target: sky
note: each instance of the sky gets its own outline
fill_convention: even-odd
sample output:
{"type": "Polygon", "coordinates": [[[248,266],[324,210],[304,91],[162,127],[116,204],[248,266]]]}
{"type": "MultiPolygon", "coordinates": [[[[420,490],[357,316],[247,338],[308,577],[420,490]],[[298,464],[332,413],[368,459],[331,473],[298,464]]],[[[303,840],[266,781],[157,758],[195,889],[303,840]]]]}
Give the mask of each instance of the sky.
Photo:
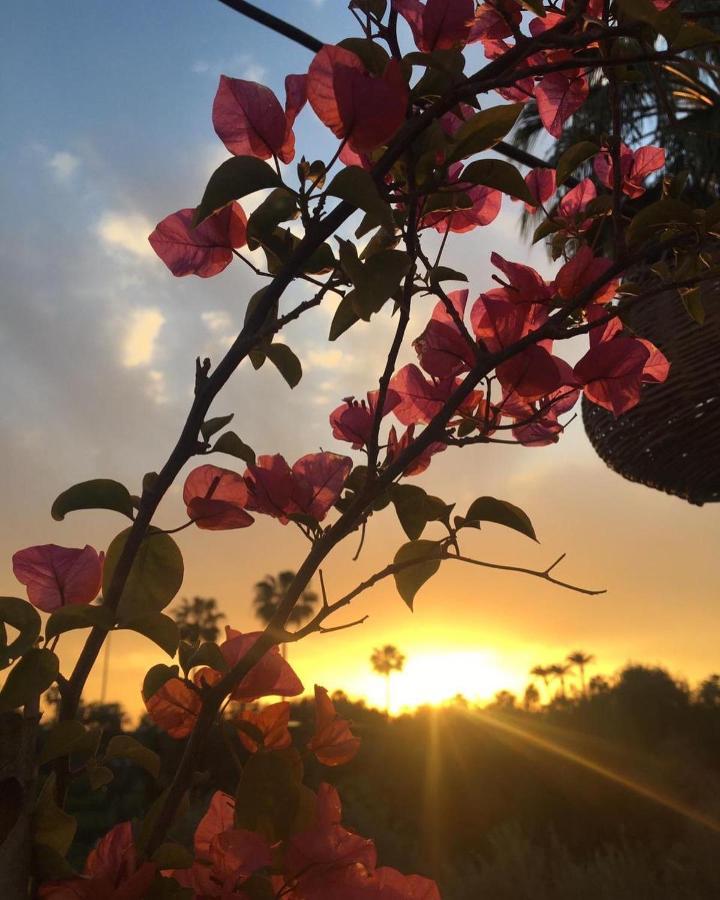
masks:
{"type": "MultiPolygon", "coordinates": [[[[0,497],[0,594],[23,596],[10,568],[13,551],[37,543],[105,548],[124,524],[113,512],[78,512],[57,523],[48,514],[54,497],[68,485],[93,477],[114,477],[137,493],[143,473],[158,469],[168,455],[190,405],[195,356],[219,359],[241,325],[247,300],[257,288],[256,276],[236,262],[215,279],[173,278],[146,242],[155,223],[175,209],[197,205],[210,172],[228,156],[212,129],[211,106],[220,73],[264,82],[282,98],[284,75],[307,70],[311,54],[210,0],[128,0],[121,4],[90,0],[78,5],[26,0],[5,9],[0,60],[0,185],[3,214],[0,224],[0,418],[0,497]]],[[[475,447],[444,452],[415,483],[463,508],[480,495],[498,496],[524,508],[532,518],[541,543],[492,525],[470,536],[464,551],[484,560],[541,568],[566,552],[561,576],[608,592],[592,599],[529,578],[447,563],[418,596],[411,614],[387,580],[359,598],[334,624],[369,615],[364,625],[292,645],[289,658],[310,691],[314,682],[383,704],[385,687],[368,663],[373,647],[393,642],[408,656],[406,671],[394,677],[393,708],[459,694],[485,700],[502,687],[522,692],[530,666],[556,662],[577,648],[596,655],[595,671],[610,672],[630,660],[662,664],[693,681],[720,669],[716,637],[720,591],[718,507],[698,508],[619,478],[594,455],[578,418],[553,448],[475,447]]],[[[325,339],[334,309],[332,300],[288,328],[284,338],[301,357],[305,377],[292,393],[275,370],[242,365],[212,409],[214,415],[235,412],[233,427],[258,453],[282,452],[289,461],[319,449],[349,452],[332,438],[326,417],[343,397],[371,390],[392,331],[385,313],[330,345],[325,339]]],[[[260,517],[251,529],[221,533],[186,530],[176,536],[187,565],[181,596],[216,597],[232,626],[246,632],[258,627],[251,610],[252,585],[266,574],[300,565],[305,547],[299,532],[260,517]]],[[[553,272],[541,248],[530,249],[518,234],[518,206],[507,199],[495,223],[455,242],[446,261],[469,274],[471,298],[491,286],[490,251],[553,272]]],[[[388,563],[404,537],[391,511],[373,516],[360,560],[352,562],[356,545],[344,544],[323,569],[331,600],[388,563]]],[[[140,685],[148,666],[163,660],[163,652],[140,636],[120,632],[112,637],[109,693],[135,715],[141,710],[140,685]]],[[[274,0],[263,5],[330,43],[355,33],[353,20],[339,0],[274,0]]],[[[311,159],[331,155],[335,145],[307,107],[296,125],[297,148],[311,159]]],[[[182,475],[162,505],[157,522],[166,529],[183,523],[182,475]]],[[[72,632],[58,645],[64,672],[70,669],[82,637],[72,632]]],[[[433,304],[429,299],[413,316],[410,334],[416,337],[433,304]]],[[[87,700],[99,699],[100,676],[97,670],[87,684],[87,700]]],[[[300,289],[291,288],[284,302],[298,301],[300,289]]]]}

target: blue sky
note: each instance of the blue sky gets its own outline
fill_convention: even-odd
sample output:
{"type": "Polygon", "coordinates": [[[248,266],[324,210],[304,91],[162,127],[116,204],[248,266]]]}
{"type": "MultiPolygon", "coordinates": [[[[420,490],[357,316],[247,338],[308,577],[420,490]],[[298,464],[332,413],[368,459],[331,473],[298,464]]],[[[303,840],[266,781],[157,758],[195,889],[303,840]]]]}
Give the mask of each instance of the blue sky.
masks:
{"type": "MultiPolygon", "coordinates": [[[[136,491],[142,473],[161,466],[188,408],[195,355],[219,357],[241,324],[246,301],[258,286],[238,262],[214,280],[173,279],[148,248],[147,233],[167,213],[198,202],[209,173],[228,155],[212,131],[211,107],[219,73],[264,81],[282,98],[285,73],[306,71],[311,54],[210,0],[89,0],[76,4],[24,0],[5,8],[0,61],[0,179],[3,215],[0,221],[0,382],[3,386],[0,485],[0,593],[19,593],[9,565],[13,550],[35,543],[106,546],[121,524],[108,513],[82,513],[56,524],[48,517],[51,500],[69,483],[96,476],[116,477],[136,491]]],[[[391,640],[430,667],[457,652],[468,694],[488,692],[478,683],[494,665],[510,688],[521,689],[528,668],[579,647],[597,654],[605,671],[629,658],[665,662],[694,678],[716,667],[716,623],[720,582],[716,550],[720,515],[621,481],[596,459],[577,421],[557,447],[537,450],[472,448],[460,460],[453,450],[438,458],[421,484],[464,505],[482,493],[498,495],[527,508],[544,543],[527,547],[521,538],[488,530],[470,550],[483,558],[540,566],[567,550],[567,576],[609,589],[608,596],[593,601],[501,575],[443,571],[422,596],[413,618],[387,585],[357,606],[372,616],[364,627],[292,649],[304,678],[375,695],[366,660],[373,645],[391,640]],[[478,674],[472,670],[472,653],[486,654],[478,674]]],[[[383,353],[390,321],[380,315],[371,330],[360,326],[335,346],[324,342],[333,308],[318,310],[288,331],[287,340],[302,358],[306,377],[292,394],[274,370],[241,367],[213,412],[236,412],[235,428],[260,452],[283,452],[290,459],[319,448],[347,451],[331,439],[326,417],[344,395],[365,393],[383,353]]],[[[188,568],[183,592],[217,596],[235,627],[251,628],[248,598],[252,584],[266,573],[300,564],[301,539],[275,522],[263,522],[242,533],[179,535],[188,568]]],[[[490,286],[489,250],[551,270],[541,249],[528,250],[518,235],[518,207],[506,200],[496,223],[458,241],[449,262],[471,275],[471,297],[490,286]]],[[[340,0],[298,0],[263,4],[329,42],[353,33],[354,22],[340,0]]],[[[402,537],[391,517],[377,522],[359,564],[344,550],[326,572],[340,592],[385,564],[402,537]]],[[[133,685],[159,656],[142,638],[121,636],[121,657],[111,670],[133,685]]],[[[335,146],[307,108],[296,128],[298,150],[315,159],[335,146]]],[[[161,525],[174,526],[184,518],[177,488],[159,513],[161,525]]],[[[79,643],[69,635],[63,649],[70,660],[79,643]]],[[[132,710],[140,705],[134,685],[125,698],[132,710]]],[[[416,314],[416,336],[431,301],[416,314]]]]}

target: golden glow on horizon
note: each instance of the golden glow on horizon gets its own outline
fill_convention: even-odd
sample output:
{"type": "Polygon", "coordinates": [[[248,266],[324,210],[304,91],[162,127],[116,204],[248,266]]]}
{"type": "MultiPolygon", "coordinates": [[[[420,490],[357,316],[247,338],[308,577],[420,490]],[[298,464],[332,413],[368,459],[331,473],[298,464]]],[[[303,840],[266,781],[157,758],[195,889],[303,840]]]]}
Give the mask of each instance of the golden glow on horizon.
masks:
{"type": "MultiPolygon", "coordinates": [[[[490,651],[450,651],[417,651],[409,653],[404,669],[390,676],[390,711],[394,714],[423,705],[439,705],[460,694],[470,701],[485,701],[491,699],[497,691],[513,687],[517,681],[517,672],[509,666],[503,665],[499,655],[490,651]]],[[[362,695],[370,704],[381,708],[385,707],[385,677],[372,673],[355,686],[351,692],[362,695]]]]}

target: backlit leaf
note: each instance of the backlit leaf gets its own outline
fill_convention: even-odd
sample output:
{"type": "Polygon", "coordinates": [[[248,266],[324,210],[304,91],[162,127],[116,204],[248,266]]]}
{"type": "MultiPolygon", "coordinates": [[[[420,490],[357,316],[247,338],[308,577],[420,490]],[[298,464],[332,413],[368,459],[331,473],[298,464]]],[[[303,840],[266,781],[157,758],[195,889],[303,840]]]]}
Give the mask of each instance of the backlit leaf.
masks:
{"type": "MultiPolygon", "coordinates": [[[[35,608],[27,601],[14,597],[0,597],[0,623],[8,625],[20,632],[8,645],[5,639],[0,646],[0,668],[4,668],[33,646],[39,636],[41,625],[41,619],[35,608]]],[[[3,636],[6,637],[3,626],[3,636]]]]}
{"type": "Polygon", "coordinates": [[[254,157],[238,156],[227,160],[219,166],[211,176],[200,204],[196,209],[192,225],[196,227],[209,216],[229,203],[260,190],[281,187],[282,181],[275,171],[265,162],[254,157]]]}
{"type": "Polygon", "coordinates": [[[48,689],[55,680],[59,671],[59,662],[57,656],[50,650],[43,648],[32,648],[25,653],[10,671],[0,694],[0,710],[8,710],[20,707],[38,698],[41,693],[48,689]]]}
{"type": "Polygon", "coordinates": [[[127,759],[144,769],[155,779],[159,775],[160,767],[160,757],[154,752],[129,735],[122,734],[113,736],[108,743],[105,753],[105,760],[117,758],[127,759]]]}
{"type": "Polygon", "coordinates": [[[238,435],[231,431],[225,433],[218,438],[213,447],[213,452],[222,452],[240,459],[244,461],[249,465],[255,465],[256,461],[256,456],[251,447],[243,442],[238,435]]]}
{"type": "Polygon", "coordinates": [[[73,605],[61,607],[51,614],[46,624],[45,635],[47,641],[63,633],[73,630],[97,626],[109,630],[113,627],[114,617],[111,611],[103,606],[88,605],[88,606],[73,605]]]}
{"type": "Polygon", "coordinates": [[[167,653],[170,657],[174,656],[178,648],[179,634],[177,625],[170,617],[160,612],[152,612],[124,621],[121,626],[123,629],[135,631],[151,640],[167,653]]]}
{"type": "Polygon", "coordinates": [[[394,230],[394,222],[390,206],[383,200],[371,175],[363,169],[357,166],[350,166],[341,170],[333,179],[327,189],[328,195],[350,202],[359,209],[363,210],[375,225],[382,225],[389,230],[394,230]]]}
{"type": "Polygon", "coordinates": [[[471,504],[464,518],[464,523],[473,523],[486,521],[496,523],[515,530],[537,541],[536,533],[528,516],[522,509],[508,502],[487,496],[477,499],[471,504]]]}
{"type": "Polygon", "coordinates": [[[412,610],[416,594],[420,589],[440,568],[439,545],[436,541],[422,540],[415,540],[407,543],[400,547],[394,558],[394,564],[404,567],[394,573],[394,577],[397,589],[405,603],[412,610]]]}
{"type": "Polygon", "coordinates": [[[522,103],[503,104],[480,111],[471,119],[464,123],[454,136],[455,145],[450,151],[448,162],[454,162],[488,149],[504,138],[514,125],[524,107],[522,103]]]}
{"type": "Polygon", "coordinates": [[[581,141],[568,148],[560,157],[557,164],[556,173],[556,184],[561,185],[581,163],[594,156],[598,153],[600,149],[595,143],[587,141],[581,141]]]}
{"type": "Polygon", "coordinates": [[[468,181],[475,185],[484,185],[499,190],[503,193],[521,200],[532,205],[536,205],[536,201],[519,171],[512,165],[506,161],[493,159],[483,159],[473,162],[464,169],[461,176],[462,183],[468,181]]]}
{"type": "Polygon", "coordinates": [[[58,496],[52,505],[51,512],[52,518],[60,522],[68,512],[84,509],[105,509],[119,512],[132,519],[134,510],[131,496],[127,488],[119,482],[109,479],[94,479],[79,483],[67,489],[58,496]]]}
{"type": "Polygon", "coordinates": [[[287,345],[280,343],[273,343],[265,349],[266,358],[270,359],[291,388],[295,388],[302,378],[302,366],[300,360],[292,350],[287,345]]]}

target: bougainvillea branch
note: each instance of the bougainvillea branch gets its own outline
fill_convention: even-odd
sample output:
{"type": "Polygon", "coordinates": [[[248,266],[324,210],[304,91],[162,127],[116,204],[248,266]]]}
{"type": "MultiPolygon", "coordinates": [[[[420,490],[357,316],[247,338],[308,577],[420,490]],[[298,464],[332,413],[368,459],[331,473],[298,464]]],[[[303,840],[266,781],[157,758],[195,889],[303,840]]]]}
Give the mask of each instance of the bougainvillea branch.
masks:
{"type": "MultiPolygon", "coordinates": [[[[223,74],[213,106],[213,126],[231,157],[212,174],[201,202],[164,217],[149,242],[173,276],[215,277],[237,259],[259,282],[246,307],[244,326],[220,361],[196,360],[194,398],[179,437],[162,468],[144,476],[139,497],[109,478],[84,482],[63,492],[51,507],[55,520],[81,509],[110,509],[130,520],[105,551],[44,544],[17,551],[12,565],[30,600],[2,598],[0,619],[20,632],[2,659],[10,671],[0,696],[4,709],[36,710],[40,693],[55,683],[61,694],[60,718],[37,803],[56,811],[79,772],[112,773],[96,744],[72,770],[68,760],[86,736],[77,714],[86,681],[108,634],[119,627],[144,634],[178,663],[150,668],[141,690],[152,723],[185,745],[179,762],[143,823],[117,823],[88,858],[83,875],[67,873],[65,838],[53,845],[40,896],[47,898],[104,896],[135,900],[155,896],[241,896],[244,890],[296,900],[343,896],[381,900],[438,899],[438,887],[427,879],[377,867],[373,843],[343,829],[338,796],[323,783],[300,818],[302,759],[288,731],[289,705],[285,700],[255,709],[246,705],[265,697],[297,697],[305,688],[279,651],[279,645],[356,626],[368,616],[334,626],[325,621],[380,581],[390,581],[408,608],[441,566],[452,560],[484,569],[522,573],[588,596],[600,593],[556,578],[561,557],[545,570],[478,559],[463,546],[491,524],[537,540],[529,515],[511,502],[482,493],[463,512],[410,480],[428,470],[437,454],[484,442],[539,448],[559,442],[581,395],[619,417],[642,401],[646,385],[664,382],[670,363],[656,346],[624,325],[626,310],[673,288],[685,296],[716,276],[720,211],[696,208],[683,197],[681,180],[663,178],[664,149],[623,144],[622,79],[682,61],[688,49],[712,45],[717,36],[679,15],[667,1],[589,0],[565,6],[465,0],[353,0],[351,7],[360,35],[330,46],[247,2],[225,0],[233,8],[315,52],[307,73],[286,76],[284,105],[268,87],[223,74]],[[246,358],[256,368],[273,364],[292,389],[302,377],[302,360],[277,335],[331,298],[334,312],[328,340],[339,340],[358,323],[391,319],[390,340],[377,372],[328,413],[328,432],[356,456],[322,449],[288,462],[280,452],[257,454],[229,425],[231,416],[208,417],[213,402],[246,358]],[[171,535],[190,529],[238,531],[238,543],[260,515],[297,527],[310,545],[264,631],[244,634],[229,628],[223,643],[181,641],[175,624],[163,612],[183,583],[182,553],[171,535]],[[546,240],[557,269],[549,279],[530,266],[491,252],[479,286],[450,265],[456,240],[494,222],[506,197],[519,201],[539,218],[534,241],[546,240]],[[166,865],[163,848],[196,777],[208,733],[230,718],[241,737],[229,751],[239,771],[235,796],[214,792],[197,827],[187,867],[166,865]],[[611,80],[612,131],[567,149],[555,168],[509,143],[512,128],[532,101],[549,138],[557,139],[588,97],[591,74],[611,80]],[[407,539],[384,567],[337,600],[329,601],[321,566],[349,536],[361,537],[355,561],[377,517],[394,512],[407,539]],[[297,116],[314,114],[337,142],[325,161],[300,158],[294,171],[297,116]],[[203,458],[183,482],[187,523],[167,531],[153,525],[155,513],[182,470],[196,456],[203,458]],[[315,574],[320,574],[323,606],[307,625],[288,630],[296,605],[315,574]],[[57,642],[65,630],[89,629],[85,644],[70,674],[62,672],[57,642]],[[269,811],[248,786],[259,781],[284,795],[269,811]],[[465,76],[466,47],[481,43],[487,63],[465,76]],[[558,351],[565,342],[586,336],[587,345],[572,366],[558,351]],[[283,310],[287,289],[296,284],[315,293],[283,310]],[[328,859],[316,849],[347,840],[353,852],[328,859]],[[217,453],[243,461],[244,471],[216,466],[217,453]],[[260,201],[248,217],[240,202],[252,194],[260,201]],[[426,322],[419,335],[410,331],[419,311],[426,322]],[[418,361],[399,365],[408,348],[418,361]],[[242,250],[265,255],[263,267],[242,250]],[[661,199],[646,203],[651,184],[661,199]],[[522,174],[506,158],[532,169],[522,174]],[[405,39],[417,49],[403,54],[405,39]]],[[[354,756],[359,743],[321,686],[315,686],[316,730],[306,749],[323,765],[340,765],[354,756]]],[[[146,752],[141,758],[157,774],[161,764],[146,752]]],[[[686,308],[699,316],[695,293],[686,308]]]]}

